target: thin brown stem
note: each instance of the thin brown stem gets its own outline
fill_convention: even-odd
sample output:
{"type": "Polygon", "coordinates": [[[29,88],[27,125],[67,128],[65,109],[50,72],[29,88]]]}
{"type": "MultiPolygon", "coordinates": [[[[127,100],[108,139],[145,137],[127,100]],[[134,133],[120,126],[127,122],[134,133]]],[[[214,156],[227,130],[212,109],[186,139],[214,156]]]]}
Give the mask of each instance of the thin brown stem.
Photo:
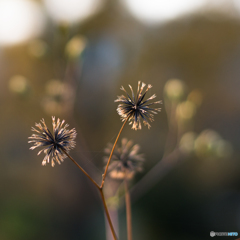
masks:
{"type": "Polygon", "coordinates": [[[68,156],[69,159],[73,161],[73,162],[91,181],[98,189],[100,192],[101,198],[104,206],[104,210],[106,214],[110,227],[111,231],[113,235],[114,240],[118,240],[117,239],[113,226],[107,207],[102,187],[99,186],[90,176],[74,159],[64,150],[62,149],[64,153],[68,156]]]}
{"type": "Polygon", "coordinates": [[[105,199],[103,192],[103,189],[101,188],[99,188],[100,193],[101,197],[104,207],[105,212],[108,220],[109,224],[114,240],[117,240],[117,237],[115,232],[113,226],[108,210],[105,199]]]}
{"type": "Polygon", "coordinates": [[[89,174],[76,162],[66,151],[62,149],[63,152],[67,155],[69,159],[73,161],[74,164],[75,162],[75,166],[76,164],[78,168],[86,175],[97,188],[100,189],[99,185],[95,182],[89,174]]]}
{"type": "Polygon", "coordinates": [[[130,116],[128,116],[124,122],[119,132],[114,144],[109,157],[105,170],[104,175],[103,173],[102,179],[101,188],[103,187],[107,172],[112,156],[118,140],[124,127],[128,120],[130,116]]]}
{"type": "Polygon", "coordinates": [[[125,175],[124,181],[125,189],[125,196],[126,212],[127,228],[127,234],[128,240],[132,240],[132,225],[131,208],[131,203],[130,194],[128,189],[128,185],[126,177],[126,172],[125,175]]]}

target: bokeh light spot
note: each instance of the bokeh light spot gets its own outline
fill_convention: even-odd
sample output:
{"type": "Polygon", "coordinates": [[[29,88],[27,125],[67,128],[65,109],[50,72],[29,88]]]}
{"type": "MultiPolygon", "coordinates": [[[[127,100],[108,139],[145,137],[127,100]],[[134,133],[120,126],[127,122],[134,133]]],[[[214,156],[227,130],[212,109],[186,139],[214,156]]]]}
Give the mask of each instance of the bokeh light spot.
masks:
{"type": "Polygon", "coordinates": [[[9,90],[13,92],[18,94],[22,94],[26,92],[28,88],[28,83],[27,79],[23,76],[19,75],[16,75],[12,77],[9,81],[9,90]]]}
{"type": "Polygon", "coordinates": [[[1,0],[0,3],[0,45],[11,45],[16,44],[37,36],[43,31],[44,27],[44,22],[45,22],[43,14],[38,4],[32,1],[26,0],[1,0]]]}
{"type": "Polygon", "coordinates": [[[204,5],[206,2],[206,0],[170,0],[166,1],[162,0],[151,0],[147,1],[131,0],[125,0],[124,2],[131,13],[138,19],[146,23],[155,23],[162,22],[173,19],[183,14],[185,14],[193,11],[204,5]]]}
{"type": "Polygon", "coordinates": [[[45,42],[41,40],[34,40],[30,42],[28,46],[28,51],[30,55],[34,57],[39,58],[43,57],[47,52],[48,47],[46,42],[45,42]]]}
{"type": "Polygon", "coordinates": [[[182,81],[178,79],[171,79],[167,81],[164,88],[164,91],[167,96],[170,100],[179,100],[183,97],[185,90],[185,89],[184,85],[182,81]]]}
{"type": "Polygon", "coordinates": [[[192,102],[188,101],[183,101],[185,102],[180,103],[177,108],[177,116],[181,119],[190,119],[194,116],[196,112],[196,108],[194,104],[192,102]]]}
{"type": "Polygon", "coordinates": [[[70,40],[69,41],[66,46],[65,52],[67,56],[71,59],[75,59],[80,56],[80,55],[83,51],[85,48],[87,41],[85,37],[80,35],[76,35],[70,40]]]}
{"type": "Polygon", "coordinates": [[[86,0],[88,1],[82,0],[60,0],[62,1],[56,0],[44,0],[45,5],[51,17],[57,22],[66,22],[71,23],[78,22],[84,20],[89,17],[95,13],[101,8],[103,1],[104,0],[86,0]]]}
{"type": "Polygon", "coordinates": [[[185,133],[182,137],[180,141],[179,147],[181,150],[183,152],[187,154],[188,154],[194,151],[194,143],[197,136],[197,134],[193,132],[189,132],[185,133]]]}

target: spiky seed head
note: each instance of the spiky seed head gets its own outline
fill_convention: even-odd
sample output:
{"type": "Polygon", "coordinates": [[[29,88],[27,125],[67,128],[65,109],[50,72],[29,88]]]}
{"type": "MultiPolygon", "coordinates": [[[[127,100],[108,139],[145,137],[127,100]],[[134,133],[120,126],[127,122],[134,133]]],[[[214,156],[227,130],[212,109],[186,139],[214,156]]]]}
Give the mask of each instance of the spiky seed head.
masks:
{"type": "Polygon", "coordinates": [[[129,87],[131,91],[132,96],[130,96],[124,88],[123,85],[120,89],[124,91],[126,95],[117,96],[119,97],[114,101],[116,102],[120,102],[120,103],[117,108],[117,111],[123,121],[125,121],[129,116],[129,122],[131,126],[132,124],[132,129],[137,130],[142,128],[140,119],[141,120],[142,118],[143,123],[148,126],[149,129],[151,126],[149,122],[150,121],[151,123],[154,119],[154,114],[156,114],[161,111],[161,108],[152,108],[151,106],[154,104],[160,104],[163,102],[161,101],[149,102],[157,96],[154,94],[150,97],[148,99],[144,100],[145,96],[148,91],[152,86],[153,85],[148,84],[146,90],[144,90],[146,84],[142,82],[142,84],[139,80],[136,96],[135,96],[131,85],[129,85],[129,87]]]}
{"type": "Polygon", "coordinates": [[[38,147],[42,147],[42,149],[38,152],[38,156],[42,151],[45,155],[41,165],[46,165],[47,163],[51,163],[51,166],[54,167],[55,163],[61,164],[66,156],[64,152],[68,152],[75,147],[75,139],[77,134],[75,129],[68,130],[67,127],[70,125],[66,124],[64,126],[65,120],[60,121],[59,117],[55,123],[55,117],[52,117],[53,135],[46,125],[44,119],[40,120],[40,123],[35,123],[36,128],[32,127],[32,131],[38,134],[33,134],[28,138],[31,139],[28,143],[35,143],[30,149],[32,150],[38,147]]]}
{"type": "MultiPolygon", "coordinates": [[[[116,145],[112,156],[112,160],[110,164],[108,169],[110,176],[111,177],[115,179],[121,179],[125,178],[130,179],[134,176],[136,172],[138,172],[142,171],[142,165],[144,161],[144,157],[143,154],[139,154],[140,147],[137,143],[134,146],[133,141],[125,139],[124,137],[121,142],[121,146],[116,145]]],[[[107,155],[109,155],[113,146],[112,142],[108,144],[104,151],[107,155]]],[[[106,164],[108,160],[108,156],[104,157],[104,161],[106,164]]]]}

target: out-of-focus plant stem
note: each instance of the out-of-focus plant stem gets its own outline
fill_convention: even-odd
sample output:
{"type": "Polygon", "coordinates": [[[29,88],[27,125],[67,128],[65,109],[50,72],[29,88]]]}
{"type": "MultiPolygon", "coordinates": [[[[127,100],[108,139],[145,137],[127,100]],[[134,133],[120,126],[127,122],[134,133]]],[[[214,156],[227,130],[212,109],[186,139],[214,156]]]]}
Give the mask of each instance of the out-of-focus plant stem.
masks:
{"type": "Polygon", "coordinates": [[[126,212],[127,229],[127,238],[128,240],[132,240],[132,225],[131,208],[131,203],[130,194],[128,188],[128,183],[126,177],[126,175],[124,179],[125,192],[125,196],[126,212]]]}

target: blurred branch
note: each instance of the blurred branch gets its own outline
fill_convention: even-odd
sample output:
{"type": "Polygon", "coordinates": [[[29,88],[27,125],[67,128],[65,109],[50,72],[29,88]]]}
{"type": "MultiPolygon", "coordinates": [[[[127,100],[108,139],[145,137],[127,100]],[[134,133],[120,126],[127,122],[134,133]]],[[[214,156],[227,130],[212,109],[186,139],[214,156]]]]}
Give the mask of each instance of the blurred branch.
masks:
{"type": "Polygon", "coordinates": [[[132,240],[132,225],[131,208],[131,203],[130,194],[128,188],[128,184],[126,176],[125,176],[124,180],[125,190],[125,198],[126,212],[127,228],[127,234],[128,240],[132,240]]]}
{"type": "Polygon", "coordinates": [[[164,177],[185,157],[179,149],[178,148],[173,151],[173,152],[166,156],[160,161],[133,187],[130,190],[132,197],[132,202],[135,202],[145,194],[156,184],[164,177]]]}

